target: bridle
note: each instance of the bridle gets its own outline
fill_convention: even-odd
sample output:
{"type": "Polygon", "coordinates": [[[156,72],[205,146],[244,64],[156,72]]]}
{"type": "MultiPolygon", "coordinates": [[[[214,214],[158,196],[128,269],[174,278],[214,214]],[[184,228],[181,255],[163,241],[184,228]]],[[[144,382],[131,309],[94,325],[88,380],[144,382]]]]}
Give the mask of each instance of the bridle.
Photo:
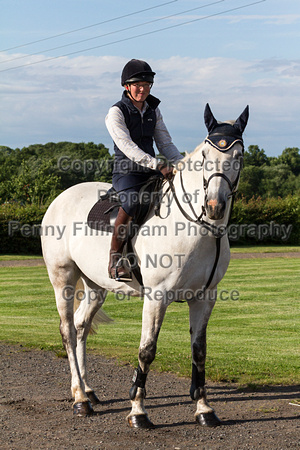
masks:
{"type": "MultiPolygon", "coordinates": [[[[217,130],[210,133],[205,140],[206,143],[208,143],[219,151],[225,153],[233,147],[237,143],[241,144],[242,150],[243,155],[244,153],[244,145],[243,141],[242,136],[234,127],[230,125],[225,123],[218,126],[217,130]]],[[[228,198],[230,197],[234,197],[237,191],[238,184],[240,178],[241,166],[236,178],[233,183],[229,179],[225,174],[220,172],[216,172],[210,176],[207,181],[203,176],[203,182],[205,193],[207,193],[208,185],[211,180],[215,177],[221,177],[226,181],[230,188],[230,194],[228,194],[228,198]]],[[[204,170],[203,173],[204,176],[204,170]]]]}
{"type": "MultiPolygon", "coordinates": [[[[174,197],[176,203],[179,209],[185,218],[190,221],[209,230],[213,235],[216,238],[222,237],[227,231],[227,226],[218,227],[206,221],[202,218],[206,216],[206,208],[209,183],[213,178],[218,177],[223,178],[229,186],[230,192],[227,197],[232,198],[231,207],[232,212],[233,201],[236,194],[240,177],[241,167],[233,183],[224,173],[218,172],[212,173],[208,179],[207,179],[203,170],[205,158],[204,156],[201,164],[203,175],[203,187],[205,195],[204,198],[204,205],[202,205],[200,215],[197,214],[191,201],[190,202],[191,195],[188,194],[184,186],[182,171],[180,171],[180,181],[182,190],[184,194],[185,201],[188,205],[194,217],[191,217],[185,210],[179,201],[173,181],[174,180],[168,180],[170,189],[174,197]]],[[[208,143],[222,152],[226,152],[237,143],[242,144],[242,150],[244,151],[243,139],[239,136],[230,143],[231,144],[224,149],[216,146],[210,139],[218,134],[211,134],[206,138],[205,142],[208,143]]],[[[222,139],[219,141],[228,142],[222,134],[222,139]]],[[[231,213],[230,213],[228,221],[229,221],[231,213]]]]}
{"type": "MultiPolygon", "coordinates": [[[[203,154],[202,162],[204,197],[204,204],[201,208],[201,214],[197,215],[190,199],[191,197],[187,192],[184,186],[183,180],[182,169],[180,172],[180,179],[181,187],[188,205],[192,212],[194,218],[189,215],[182,206],[177,196],[173,180],[168,180],[169,187],[174,197],[176,203],[179,209],[185,218],[191,222],[203,227],[212,233],[215,238],[216,246],[215,260],[209,277],[203,289],[203,295],[210,285],[214,276],[219,260],[221,243],[221,239],[227,232],[228,221],[229,222],[240,177],[241,167],[239,169],[237,176],[233,182],[224,174],[220,172],[214,172],[207,180],[203,171],[205,158],[203,154]],[[206,208],[209,182],[216,177],[221,177],[229,184],[230,192],[227,197],[231,199],[230,213],[229,215],[227,224],[221,227],[218,227],[208,222],[204,218],[206,215],[206,208]]],[[[244,151],[244,146],[242,136],[235,133],[226,134],[216,133],[209,134],[205,140],[205,143],[208,143],[222,152],[226,152],[237,143],[241,143],[243,153],[244,151]]],[[[229,128],[225,127],[228,133],[229,128]]],[[[230,124],[228,127],[233,128],[230,124]]]]}
{"type": "Polygon", "coordinates": [[[210,182],[213,178],[218,177],[222,178],[226,181],[229,186],[230,190],[230,192],[227,196],[228,198],[233,197],[236,195],[239,181],[240,177],[240,169],[234,182],[231,182],[229,178],[224,174],[220,172],[216,172],[211,175],[208,179],[205,178],[204,171],[203,174],[203,185],[205,193],[205,197],[207,198],[207,194],[208,186],[210,182]]]}

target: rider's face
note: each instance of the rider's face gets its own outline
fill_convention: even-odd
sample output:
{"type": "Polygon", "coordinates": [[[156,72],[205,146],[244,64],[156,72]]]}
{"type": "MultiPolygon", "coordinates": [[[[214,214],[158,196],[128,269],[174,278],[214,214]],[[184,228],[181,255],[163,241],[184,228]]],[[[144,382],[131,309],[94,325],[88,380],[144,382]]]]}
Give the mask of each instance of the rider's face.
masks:
{"type": "Polygon", "coordinates": [[[130,93],[132,98],[137,102],[144,102],[149,94],[150,92],[151,87],[151,83],[145,82],[136,82],[135,83],[131,83],[131,84],[126,86],[126,88],[129,92],[130,93]]]}

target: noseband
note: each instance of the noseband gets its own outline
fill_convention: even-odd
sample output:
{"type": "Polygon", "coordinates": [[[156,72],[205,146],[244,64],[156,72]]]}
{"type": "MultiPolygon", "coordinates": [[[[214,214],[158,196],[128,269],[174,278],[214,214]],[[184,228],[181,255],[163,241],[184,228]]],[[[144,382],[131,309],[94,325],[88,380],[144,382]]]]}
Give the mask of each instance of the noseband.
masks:
{"type": "Polygon", "coordinates": [[[226,175],[222,173],[216,172],[209,177],[207,181],[203,173],[203,183],[205,194],[205,199],[207,199],[207,191],[209,183],[213,178],[218,177],[222,178],[227,182],[229,186],[231,191],[228,195],[228,198],[232,197],[236,194],[237,190],[238,183],[240,175],[240,171],[236,178],[234,182],[232,183],[226,175]]]}

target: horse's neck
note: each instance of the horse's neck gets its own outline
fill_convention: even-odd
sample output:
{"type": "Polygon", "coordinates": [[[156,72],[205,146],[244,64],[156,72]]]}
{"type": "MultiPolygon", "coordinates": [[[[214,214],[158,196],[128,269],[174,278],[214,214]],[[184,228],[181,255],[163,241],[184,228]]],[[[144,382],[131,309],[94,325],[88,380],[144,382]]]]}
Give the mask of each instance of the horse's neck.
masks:
{"type": "MultiPolygon", "coordinates": [[[[197,218],[201,215],[203,207],[205,203],[205,195],[203,183],[203,172],[201,166],[201,162],[191,156],[190,158],[184,160],[184,166],[183,170],[177,172],[173,181],[176,195],[183,209],[194,219],[196,219],[192,209],[195,211],[197,218]]],[[[177,208],[173,208],[172,214],[178,215],[182,220],[183,216],[182,213],[177,208]]]]}

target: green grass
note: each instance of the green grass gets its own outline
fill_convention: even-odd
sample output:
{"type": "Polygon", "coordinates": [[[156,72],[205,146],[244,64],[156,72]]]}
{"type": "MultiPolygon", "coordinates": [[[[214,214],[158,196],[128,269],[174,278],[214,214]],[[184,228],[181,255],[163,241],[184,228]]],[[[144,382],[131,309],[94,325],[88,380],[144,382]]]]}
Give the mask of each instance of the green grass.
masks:
{"type": "Polygon", "coordinates": [[[7,254],[3,254],[1,255],[0,256],[0,261],[6,261],[15,260],[19,261],[19,260],[38,259],[42,259],[42,256],[40,255],[23,255],[7,254]]]}
{"type": "Polygon", "coordinates": [[[267,245],[252,246],[246,245],[242,246],[236,245],[238,246],[232,246],[231,249],[231,253],[274,253],[295,252],[300,252],[300,246],[293,246],[271,245],[273,246],[267,245]]]}
{"type": "MultiPolygon", "coordinates": [[[[280,384],[296,384],[300,382],[299,359],[299,327],[300,323],[299,302],[300,281],[299,272],[300,261],[296,258],[272,258],[267,259],[232,260],[227,273],[218,288],[224,292],[239,291],[239,299],[225,301],[218,299],[208,326],[207,377],[214,381],[230,381],[245,385],[280,384]]],[[[56,351],[60,355],[62,347],[59,331],[59,319],[52,290],[45,267],[10,267],[0,269],[0,340],[16,344],[56,351]]],[[[110,324],[101,324],[97,335],[89,336],[88,343],[89,350],[111,357],[116,357],[122,363],[137,364],[137,355],[141,330],[142,300],[136,299],[119,301],[111,293],[107,298],[104,309],[115,321],[110,324]]],[[[159,338],[157,356],[151,368],[161,371],[169,371],[184,376],[190,376],[191,368],[188,310],[187,303],[180,304],[174,303],[168,309],[159,338]]]]}

